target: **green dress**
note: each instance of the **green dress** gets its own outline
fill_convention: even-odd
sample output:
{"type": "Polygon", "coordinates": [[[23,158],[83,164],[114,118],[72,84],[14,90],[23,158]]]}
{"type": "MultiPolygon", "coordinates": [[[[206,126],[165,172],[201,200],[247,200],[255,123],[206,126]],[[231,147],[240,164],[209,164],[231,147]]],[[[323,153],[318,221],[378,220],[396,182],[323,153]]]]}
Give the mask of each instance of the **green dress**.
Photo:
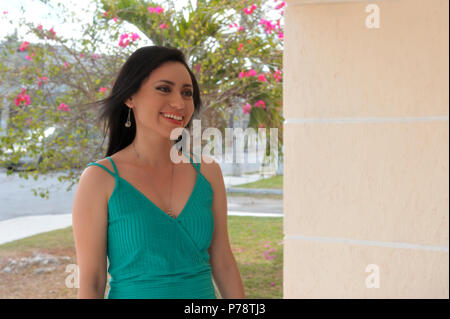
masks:
{"type": "Polygon", "coordinates": [[[107,255],[109,263],[107,271],[110,275],[108,299],[216,299],[208,251],[212,238],[214,223],[212,209],[213,191],[209,182],[200,172],[200,163],[196,154],[196,166],[191,157],[183,152],[190,160],[197,172],[194,188],[185,206],[177,218],[171,217],[159,208],[142,193],[127,181],[119,176],[115,163],[111,158],[107,157],[113,165],[114,173],[101,164],[92,162],[87,165],[95,165],[103,168],[115,178],[115,187],[109,199],[108,205],[107,255]]]}

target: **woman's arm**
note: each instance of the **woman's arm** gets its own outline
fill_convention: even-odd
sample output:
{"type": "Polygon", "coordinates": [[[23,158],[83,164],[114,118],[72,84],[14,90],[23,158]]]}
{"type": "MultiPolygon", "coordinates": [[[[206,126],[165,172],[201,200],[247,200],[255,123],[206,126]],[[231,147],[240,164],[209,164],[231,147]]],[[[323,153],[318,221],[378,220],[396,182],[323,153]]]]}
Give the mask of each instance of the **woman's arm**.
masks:
{"type": "Polygon", "coordinates": [[[223,178],[219,164],[214,161],[210,164],[205,164],[210,183],[213,189],[213,203],[212,207],[214,218],[214,229],[213,236],[209,250],[211,267],[213,276],[222,298],[227,299],[241,299],[245,298],[244,288],[237,264],[234,258],[229,242],[227,227],[227,205],[226,190],[223,178]]]}
{"type": "Polygon", "coordinates": [[[74,238],[76,249],[79,282],[78,297],[80,299],[89,298],[104,299],[105,289],[107,277],[107,255],[106,251],[107,243],[107,226],[108,222],[107,205],[104,182],[105,176],[102,169],[89,166],[83,171],[75,194],[72,211],[72,222],[74,238]]]}

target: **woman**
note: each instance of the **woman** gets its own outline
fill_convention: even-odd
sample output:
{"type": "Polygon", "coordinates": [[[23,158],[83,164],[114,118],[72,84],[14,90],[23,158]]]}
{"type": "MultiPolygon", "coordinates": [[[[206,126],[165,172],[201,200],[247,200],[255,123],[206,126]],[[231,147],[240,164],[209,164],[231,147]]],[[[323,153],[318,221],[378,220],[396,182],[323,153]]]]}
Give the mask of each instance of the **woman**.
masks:
{"type": "Polygon", "coordinates": [[[173,129],[190,127],[194,113],[198,114],[201,105],[200,92],[195,76],[187,65],[183,53],[176,49],[157,46],[148,46],[136,50],[123,65],[114,83],[110,96],[101,101],[101,117],[109,136],[106,158],[89,164],[81,175],[73,204],[73,228],[79,272],[79,285],[78,298],[104,298],[107,272],[111,275],[107,298],[143,299],[148,298],[183,299],[197,298],[201,299],[216,298],[214,281],[222,298],[245,298],[243,286],[236,262],[230,248],[227,230],[227,204],[225,188],[220,166],[210,158],[178,151],[170,137],[173,129]]]}

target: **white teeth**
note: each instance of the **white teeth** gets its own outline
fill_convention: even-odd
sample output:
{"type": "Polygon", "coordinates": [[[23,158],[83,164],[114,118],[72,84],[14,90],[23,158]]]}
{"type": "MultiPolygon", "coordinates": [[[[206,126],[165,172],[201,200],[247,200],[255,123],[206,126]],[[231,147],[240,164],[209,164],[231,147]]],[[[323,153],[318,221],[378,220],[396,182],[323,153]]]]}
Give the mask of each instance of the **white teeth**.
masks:
{"type": "Polygon", "coordinates": [[[170,118],[180,121],[182,120],[182,117],[180,117],[170,114],[163,114],[164,117],[170,118]]]}

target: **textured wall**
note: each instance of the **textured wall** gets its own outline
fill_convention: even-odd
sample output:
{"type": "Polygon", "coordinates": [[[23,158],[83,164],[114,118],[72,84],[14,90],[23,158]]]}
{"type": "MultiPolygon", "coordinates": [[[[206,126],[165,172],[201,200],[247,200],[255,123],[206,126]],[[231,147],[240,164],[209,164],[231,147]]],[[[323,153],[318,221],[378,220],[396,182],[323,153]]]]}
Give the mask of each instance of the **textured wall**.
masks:
{"type": "Polygon", "coordinates": [[[285,141],[284,174],[284,225],[285,239],[284,262],[284,298],[449,298],[449,163],[449,97],[448,0],[324,1],[293,1],[289,1],[285,13],[284,91],[285,141]],[[366,5],[376,3],[380,10],[380,28],[366,28],[366,5]],[[368,288],[375,280],[378,274],[379,288],[368,288]],[[379,273],[365,271],[372,263],[379,273]]]}

